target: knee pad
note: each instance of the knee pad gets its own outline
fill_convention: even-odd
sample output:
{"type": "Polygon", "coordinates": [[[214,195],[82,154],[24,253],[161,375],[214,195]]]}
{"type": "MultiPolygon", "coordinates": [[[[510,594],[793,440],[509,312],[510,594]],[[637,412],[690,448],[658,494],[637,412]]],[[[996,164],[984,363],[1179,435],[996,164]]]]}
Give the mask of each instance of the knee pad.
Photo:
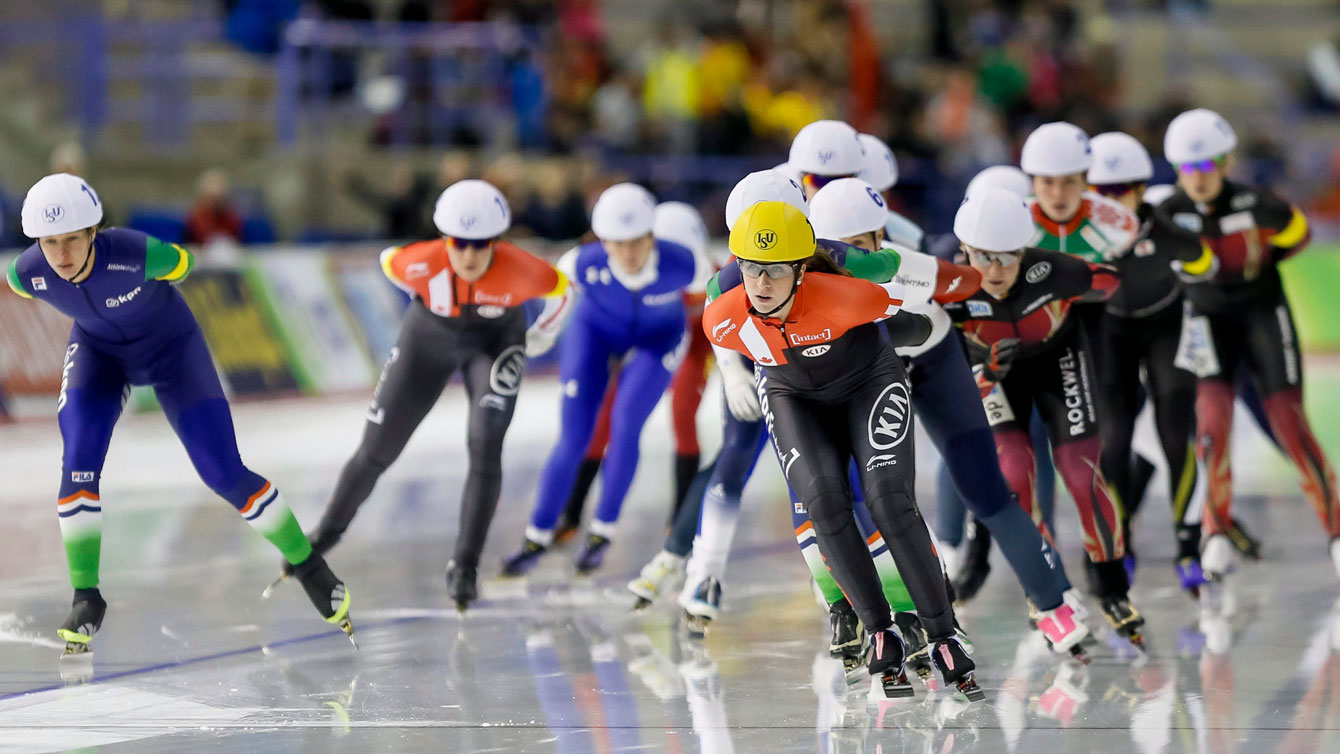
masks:
{"type": "Polygon", "coordinates": [[[914,499],[910,494],[900,491],[872,493],[868,503],[872,516],[882,532],[887,528],[890,537],[911,527],[922,525],[921,516],[914,499]]]}
{"type": "Polygon", "coordinates": [[[836,476],[822,476],[812,479],[799,493],[817,533],[830,534],[841,530],[846,526],[855,524],[850,495],[844,478],[836,476]]]}

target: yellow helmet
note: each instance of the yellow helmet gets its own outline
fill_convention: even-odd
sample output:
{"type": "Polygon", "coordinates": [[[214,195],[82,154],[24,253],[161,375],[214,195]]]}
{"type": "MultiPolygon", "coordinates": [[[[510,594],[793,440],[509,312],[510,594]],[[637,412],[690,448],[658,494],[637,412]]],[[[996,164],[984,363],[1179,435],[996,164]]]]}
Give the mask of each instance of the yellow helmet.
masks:
{"type": "Polygon", "coordinates": [[[742,212],[732,227],[728,242],[731,252],[739,259],[766,264],[800,261],[814,255],[816,248],[815,236],[809,221],[802,212],[789,204],[778,201],[765,201],[753,204],[742,212]]]}

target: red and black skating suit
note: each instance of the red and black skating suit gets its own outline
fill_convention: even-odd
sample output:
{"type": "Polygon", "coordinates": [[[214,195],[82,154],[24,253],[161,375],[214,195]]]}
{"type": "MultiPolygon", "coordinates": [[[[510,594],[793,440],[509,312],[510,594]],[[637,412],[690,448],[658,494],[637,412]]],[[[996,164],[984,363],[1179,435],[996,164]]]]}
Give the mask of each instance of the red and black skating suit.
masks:
{"type": "MultiPolygon", "coordinates": [[[[1072,306],[1077,303],[1105,300],[1116,288],[1119,280],[1111,268],[1058,252],[1029,249],[1024,252],[1015,284],[1001,300],[981,289],[965,301],[943,305],[964,334],[1006,479],[1040,529],[1050,537],[1035,498],[1035,460],[1027,426],[1035,405],[1048,428],[1055,464],[1078,506],[1085,549],[1092,562],[1118,564],[1125,551],[1118,505],[1099,469],[1100,439],[1092,358],[1072,306]]],[[[1123,567],[1102,568],[1104,596],[1123,596],[1128,588],[1123,567]]]]}
{"type": "Polygon", "coordinates": [[[1278,264],[1306,246],[1311,235],[1303,212],[1268,191],[1225,180],[1221,194],[1210,204],[1197,203],[1180,191],[1158,207],[1157,213],[1172,223],[1198,235],[1220,261],[1217,273],[1206,282],[1187,286],[1186,295],[1191,304],[1186,357],[1199,378],[1196,402],[1198,450],[1207,467],[1209,496],[1202,524],[1205,536],[1223,533],[1230,525],[1232,494],[1230,443],[1235,378],[1244,370],[1263,398],[1265,410],[1272,432],[1303,475],[1302,488],[1330,538],[1340,536],[1340,501],[1337,497],[1335,474],[1302,412],[1303,373],[1297,334],[1278,271],[1278,264]]]}

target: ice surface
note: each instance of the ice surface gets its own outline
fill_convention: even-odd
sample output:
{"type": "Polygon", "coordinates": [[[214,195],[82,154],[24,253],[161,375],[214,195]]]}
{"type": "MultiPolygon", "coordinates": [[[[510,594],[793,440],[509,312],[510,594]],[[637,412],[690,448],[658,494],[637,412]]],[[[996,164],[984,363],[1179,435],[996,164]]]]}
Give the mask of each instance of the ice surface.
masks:
{"type": "MultiPolygon", "coordinates": [[[[0,514],[0,752],[89,751],[493,751],[928,752],[1324,752],[1340,750],[1340,634],[1335,603],[1339,592],[1318,526],[1286,464],[1241,421],[1234,453],[1239,515],[1265,540],[1265,563],[1241,566],[1220,615],[1204,615],[1175,587],[1167,503],[1156,480],[1135,535],[1142,565],[1133,596],[1149,621],[1150,657],[1140,658],[1103,628],[1087,669],[1049,655],[1027,628],[1025,603],[1004,562],[998,559],[982,596],[960,613],[973,641],[988,702],[970,706],[918,684],[915,700],[870,705],[865,684],[847,688],[839,665],[825,656],[826,618],[816,607],[795,547],[779,473],[767,458],[750,486],[725,594],[725,612],[704,642],[688,640],[669,606],[634,615],[622,586],[659,547],[669,503],[671,448],[662,406],[643,437],[643,464],[605,569],[589,580],[572,581],[570,551],[552,553],[526,583],[497,580],[497,559],[519,542],[558,413],[553,380],[536,379],[525,386],[505,452],[504,492],[482,565],[483,601],[462,620],[445,597],[443,579],[464,471],[463,394],[451,387],[378,487],[329,563],[349,583],[361,650],[318,619],[296,586],[286,583],[269,602],[258,596],[277,571],[278,555],[199,482],[161,416],[127,417],[117,429],[101,486],[104,514],[103,591],[111,606],[87,668],[62,660],[54,628],[66,614],[70,593],[53,505],[60,461],[59,431],[50,421],[0,427],[0,514]]],[[[366,398],[251,403],[235,407],[243,459],[279,485],[306,526],[313,526],[340,466],[359,440],[366,398]]],[[[1310,404],[1325,447],[1340,451],[1340,406],[1333,404],[1340,368],[1310,363],[1310,404]]],[[[1082,582],[1073,507],[1063,501],[1058,529],[1071,574],[1082,582]]],[[[922,437],[919,487],[925,508],[932,506],[934,455],[922,437]]],[[[708,436],[717,414],[710,398],[700,418],[708,436]]]]}

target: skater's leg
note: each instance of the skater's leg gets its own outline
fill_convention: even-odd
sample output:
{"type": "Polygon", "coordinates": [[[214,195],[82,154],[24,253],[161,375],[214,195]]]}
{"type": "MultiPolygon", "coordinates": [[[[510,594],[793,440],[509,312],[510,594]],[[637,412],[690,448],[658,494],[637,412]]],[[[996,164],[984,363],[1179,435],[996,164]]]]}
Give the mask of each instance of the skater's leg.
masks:
{"type": "Polygon", "coordinates": [[[1246,333],[1239,317],[1207,315],[1206,319],[1210,334],[1208,346],[1219,368],[1214,374],[1202,374],[1198,382],[1196,395],[1197,451],[1206,473],[1206,498],[1202,520],[1203,535],[1206,539],[1231,529],[1232,479],[1231,464],[1231,435],[1234,405],[1234,382],[1246,333]]]}
{"type": "Polygon", "coordinates": [[[938,540],[951,547],[959,547],[963,541],[966,523],[966,508],[956,486],[949,466],[942,455],[941,461],[936,471],[936,499],[935,532],[938,540]]]}
{"type": "Polygon", "coordinates": [[[326,509],[312,538],[319,550],[326,551],[342,537],[362,504],[367,500],[380,476],[398,458],[411,436],[438,399],[458,363],[459,345],[438,317],[416,303],[407,310],[396,347],[392,349],[376,385],[367,413],[361,444],[343,467],[326,509]]]}
{"type": "Polygon", "coordinates": [[[685,501],[684,496],[698,469],[700,458],[700,449],[698,439],[697,414],[706,384],[708,358],[711,353],[710,345],[702,329],[702,316],[699,312],[688,316],[688,347],[683,361],[672,378],[670,407],[676,446],[675,465],[675,483],[672,513],[672,520],[685,501]]]}
{"type": "Polygon", "coordinates": [[[858,469],[854,463],[849,467],[849,485],[852,492],[854,514],[861,532],[865,538],[878,572],[886,599],[894,612],[907,612],[915,610],[915,606],[898,569],[895,561],[880,531],[874,522],[865,501],[858,469]]]}
{"type": "Polygon", "coordinates": [[[664,393],[673,374],[666,362],[670,351],[638,349],[626,363],[620,377],[620,389],[615,401],[611,423],[611,442],[607,451],[599,502],[590,529],[591,533],[611,539],[623,502],[637,469],[641,431],[657,402],[656,398],[664,393]]]}
{"type": "Polygon", "coordinates": [[[1126,329],[1139,327],[1117,319],[1103,328],[1102,348],[1105,356],[1098,377],[1098,395],[1101,419],[1101,469],[1116,496],[1124,503],[1131,499],[1131,445],[1140,402],[1140,365],[1145,356],[1145,339],[1140,332],[1127,333],[1126,329]]]}
{"type": "MultiPolygon", "coordinates": [[[[458,567],[476,569],[498,503],[502,480],[502,449],[505,436],[511,421],[525,363],[523,346],[518,342],[472,355],[463,367],[465,385],[470,404],[467,436],[468,470],[461,500],[460,522],[453,558],[458,567]],[[515,379],[501,380],[492,377],[502,373],[515,375],[515,379]]],[[[517,341],[521,341],[523,333],[517,333],[517,341]]]]}
{"type": "Polygon", "coordinates": [[[591,488],[598,474],[609,441],[610,421],[614,400],[617,393],[618,375],[616,374],[610,378],[596,421],[595,428],[576,476],[569,498],[565,504],[563,513],[559,523],[560,533],[565,531],[575,533],[581,522],[586,502],[591,488]]]}
{"type": "Polygon", "coordinates": [[[1038,411],[1034,408],[1029,428],[1036,467],[1034,489],[1038,508],[1049,532],[1055,532],[1056,470],[1046,425],[1038,411]]]}
{"type": "Polygon", "coordinates": [[[1146,365],[1157,432],[1169,469],[1169,491],[1175,535],[1178,543],[1178,559],[1199,557],[1200,525],[1199,513],[1192,510],[1191,501],[1198,477],[1194,448],[1196,380],[1194,374],[1173,365],[1181,332],[1179,325],[1156,338],[1150,345],[1146,365]]]}
{"type": "Polygon", "coordinates": [[[686,590],[691,589],[704,578],[711,576],[722,582],[739,516],[743,488],[749,478],[768,439],[762,421],[746,422],[736,418],[723,406],[723,427],[722,450],[716,461],[701,502],[701,511],[696,536],[691,545],[692,555],[687,568],[689,578],[685,585],[686,590]]]}
{"type": "Polygon", "coordinates": [[[75,589],[93,589],[99,582],[101,530],[100,476],[115,424],[121,413],[129,387],[120,366],[76,338],[67,347],[63,370],[63,384],[58,400],[58,422],[63,442],[62,468],[58,500],[58,518],[72,585],[75,589]]]}

